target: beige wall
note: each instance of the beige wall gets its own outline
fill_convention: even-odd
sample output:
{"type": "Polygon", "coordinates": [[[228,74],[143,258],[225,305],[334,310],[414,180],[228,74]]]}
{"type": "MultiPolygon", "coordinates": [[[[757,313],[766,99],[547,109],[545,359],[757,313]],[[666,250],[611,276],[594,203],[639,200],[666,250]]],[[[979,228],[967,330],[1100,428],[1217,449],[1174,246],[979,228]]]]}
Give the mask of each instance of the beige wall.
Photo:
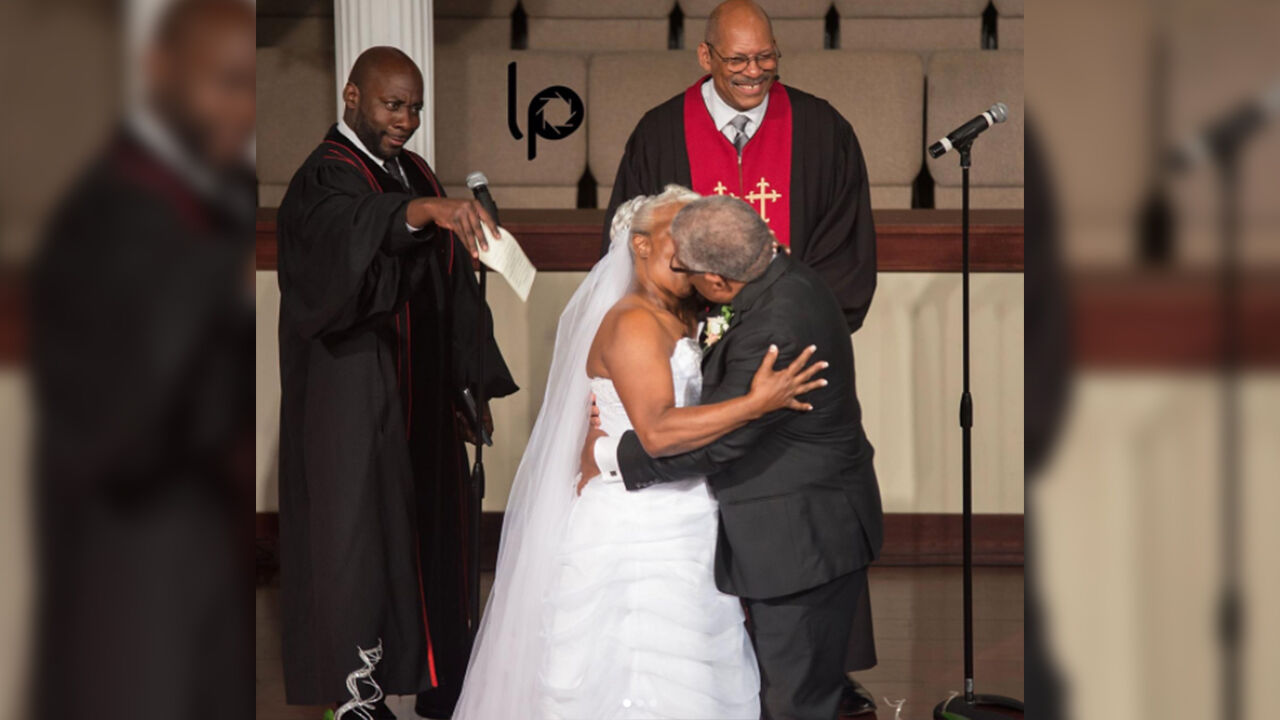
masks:
{"type": "Polygon", "coordinates": [[[256,276],[256,390],[255,395],[256,421],[256,506],[258,511],[275,511],[278,507],[278,481],[277,466],[279,454],[279,416],[280,390],[277,329],[280,295],[275,272],[257,271],[256,276]]]}
{"type": "MultiPolygon", "coordinates": [[[[859,396],[863,404],[867,431],[877,450],[876,463],[887,512],[960,512],[960,446],[957,410],[960,393],[960,278],[956,274],[882,273],[873,308],[863,329],[854,338],[859,396]]],[[[1021,513],[1023,504],[1022,415],[1023,280],[1021,274],[977,274],[972,289],[974,359],[972,380],[976,411],[974,438],[975,509],[979,512],[1021,513]]],[[[490,301],[496,320],[495,333],[522,392],[494,403],[495,445],[486,455],[488,490],[484,510],[502,510],[543,396],[559,315],[584,273],[540,273],[526,305],[520,302],[500,279],[490,284],[490,301]]],[[[275,329],[279,295],[274,272],[258,272],[258,444],[258,511],[274,511],[277,507],[276,463],[279,391],[275,329]]]]}
{"type": "MultiPolygon", "coordinates": [[[[1217,647],[1217,585],[1222,575],[1219,384],[1212,374],[1141,373],[1084,374],[1076,384],[1072,406],[1053,460],[1029,497],[1038,554],[1027,560],[1043,570],[1047,616],[1054,653],[1067,681],[1075,718],[1107,717],[1134,720],[1221,716],[1217,647]]],[[[1241,540],[1244,578],[1245,646],[1243,718],[1274,717],[1271,688],[1280,659],[1280,618],[1272,611],[1280,576],[1273,549],[1280,545],[1280,527],[1273,518],[1280,496],[1274,470],[1280,462],[1280,376],[1246,375],[1241,383],[1241,540]]]]}
{"type": "Polygon", "coordinates": [[[0,718],[17,717],[27,678],[26,668],[30,665],[29,636],[33,586],[30,532],[31,520],[29,510],[29,443],[31,423],[27,373],[9,368],[0,368],[0,577],[5,579],[0,584],[0,718]]]}

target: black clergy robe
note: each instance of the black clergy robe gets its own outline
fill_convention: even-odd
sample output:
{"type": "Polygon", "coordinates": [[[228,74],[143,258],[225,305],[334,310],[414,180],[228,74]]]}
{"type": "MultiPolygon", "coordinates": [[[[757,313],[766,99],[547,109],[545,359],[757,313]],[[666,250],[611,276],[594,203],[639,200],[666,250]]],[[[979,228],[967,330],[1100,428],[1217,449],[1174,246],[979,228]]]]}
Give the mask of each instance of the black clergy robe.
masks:
{"type": "Polygon", "coordinates": [[[30,275],[32,393],[36,409],[32,495],[38,573],[30,716],[48,718],[95,717],[103,720],[206,719],[253,716],[253,696],[245,691],[254,674],[243,660],[253,649],[251,594],[246,589],[253,487],[254,318],[247,288],[252,259],[253,187],[250,171],[228,176],[204,192],[129,127],[120,130],[52,212],[30,275]]]}
{"type": "MultiPolygon", "coordinates": [[[[825,100],[786,85],[792,123],[789,194],[789,245],[792,257],[813,268],[835,294],[851,333],[862,327],[876,287],[876,234],[871,210],[868,175],[860,144],[850,124],[825,100]]],[[[693,188],[685,126],[685,91],[647,112],[629,138],[616,176],[604,225],[602,254],[608,251],[613,214],[621,203],[637,195],[658,193],[670,182],[693,188]]],[[[869,592],[865,583],[858,597],[844,669],[853,672],[877,665],[869,592]]]]}
{"type": "MultiPolygon", "coordinates": [[[[876,287],[875,230],[872,217],[867,172],[861,148],[850,124],[824,100],[787,85],[792,115],[792,156],[790,189],[790,244],[792,256],[815,269],[837,296],[851,333],[861,327],[876,287]]],[[[605,222],[602,255],[609,249],[608,229],[619,204],[639,194],[656,194],[669,183],[693,187],[685,134],[683,92],[645,113],[628,140],[615,180],[605,222]]]]}
{"type": "MultiPolygon", "coordinates": [[[[280,360],[282,390],[279,471],[282,627],[287,702],[300,705],[346,701],[345,678],[361,666],[356,648],[372,648],[381,640],[384,653],[374,675],[386,694],[409,694],[433,688],[456,694],[468,660],[466,571],[467,459],[454,416],[454,395],[459,387],[483,388],[487,398],[509,395],[517,389],[492,336],[492,317],[481,299],[469,255],[452,233],[431,225],[414,234],[405,226],[406,206],[412,196],[394,178],[341,135],[334,126],[293,177],[279,210],[280,360]]],[[[428,164],[406,151],[398,158],[415,196],[444,195],[428,164]]]]}

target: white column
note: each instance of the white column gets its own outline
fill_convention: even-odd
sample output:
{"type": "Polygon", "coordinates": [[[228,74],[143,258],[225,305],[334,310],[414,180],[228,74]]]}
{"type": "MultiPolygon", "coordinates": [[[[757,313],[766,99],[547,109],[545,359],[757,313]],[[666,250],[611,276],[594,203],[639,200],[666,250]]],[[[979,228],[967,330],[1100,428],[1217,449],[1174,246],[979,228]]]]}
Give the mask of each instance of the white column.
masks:
{"type": "Polygon", "coordinates": [[[142,100],[144,52],[148,46],[159,16],[169,3],[164,0],[130,0],[125,6],[125,33],[126,41],[124,51],[126,100],[132,105],[142,100]]]}
{"type": "Polygon", "coordinates": [[[411,57],[421,70],[424,81],[424,108],[419,129],[407,146],[434,164],[434,132],[433,33],[432,0],[335,0],[334,6],[337,91],[337,117],[340,122],[344,105],[341,95],[351,68],[359,54],[369,47],[387,45],[399,48],[411,57]]]}

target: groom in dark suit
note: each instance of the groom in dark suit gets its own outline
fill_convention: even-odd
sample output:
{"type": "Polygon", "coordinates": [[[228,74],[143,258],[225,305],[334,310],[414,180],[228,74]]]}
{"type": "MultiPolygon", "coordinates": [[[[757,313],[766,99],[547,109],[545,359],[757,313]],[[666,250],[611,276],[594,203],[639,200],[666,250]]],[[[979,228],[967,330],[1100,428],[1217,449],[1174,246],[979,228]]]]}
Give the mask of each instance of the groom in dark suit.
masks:
{"type": "Polygon", "coordinates": [[[729,308],[727,329],[710,325],[704,339],[702,403],[712,403],[747,394],[760,359],[772,343],[779,347],[779,363],[788,363],[810,344],[819,347],[815,358],[828,361],[827,385],[807,395],[812,411],[776,411],[696,451],[659,459],[649,457],[633,431],[613,439],[592,430],[582,476],[620,477],[630,491],[705,474],[719,502],[721,518],[715,572],[719,589],[744,598],[761,672],[764,717],[779,720],[835,720],[845,680],[843,664],[855,609],[867,592],[866,568],[879,554],[883,536],[881,499],[872,463],[873,449],[863,431],[855,388],[852,350],[840,305],[823,280],[804,264],[772,251],[773,237],[755,210],[738,199],[716,196],[692,201],[673,219],[671,232],[677,246],[671,269],[687,273],[704,298],[729,308]]]}

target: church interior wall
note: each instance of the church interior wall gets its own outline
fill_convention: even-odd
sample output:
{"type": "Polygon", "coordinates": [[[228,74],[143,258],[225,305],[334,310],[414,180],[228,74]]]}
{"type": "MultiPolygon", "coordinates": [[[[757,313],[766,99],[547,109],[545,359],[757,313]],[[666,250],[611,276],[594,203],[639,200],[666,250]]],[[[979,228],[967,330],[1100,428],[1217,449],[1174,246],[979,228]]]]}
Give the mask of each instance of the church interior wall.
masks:
{"type": "MultiPolygon", "coordinates": [[[[672,43],[672,3],[593,3],[570,0],[464,2],[435,2],[436,165],[449,194],[466,194],[461,180],[472,170],[484,170],[500,208],[570,208],[582,206],[584,183],[595,189],[593,206],[606,204],[625,141],[641,113],[685,88],[702,74],[692,53],[710,5],[682,0],[680,43],[672,43]],[[585,125],[564,140],[541,142],[536,160],[528,162],[526,142],[514,140],[506,129],[506,66],[517,62],[517,114],[523,127],[529,97],[555,83],[579,91],[586,106],[585,125]]],[[[1016,100],[1006,100],[1019,125],[983,162],[990,167],[975,175],[973,207],[1021,207],[1021,76],[970,88],[974,68],[998,55],[1007,67],[1015,51],[982,50],[985,0],[891,3],[853,0],[838,2],[763,3],[773,14],[784,55],[785,82],[828,99],[858,131],[871,176],[873,207],[920,207],[922,177],[938,207],[958,207],[958,188],[940,165],[936,182],[922,154],[925,136],[956,113],[973,113],[977,94],[1016,89],[1016,100]],[[930,89],[930,67],[945,67],[961,88],[942,94],[930,89]]],[[[959,447],[952,408],[959,394],[954,359],[959,308],[959,275],[941,273],[882,273],[868,322],[853,339],[868,433],[877,449],[877,466],[888,512],[959,512],[959,447]]],[[[259,138],[260,206],[277,206],[290,176],[332,120],[334,77],[332,15],[319,2],[276,2],[259,28],[260,89],[259,138]]],[[[975,367],[974,392],[984,419],[974,428],[977,512],[1022,513],[1022,275],[981,274],[974,279],[975,346],[990,349],[975,367]]],[[[495,403],[496,445],[486,455],[489,484],[484,510],[501,511],[540,404],[558,315],[585,273],[541,273],[527,304],[520,302],[501,281],[490,284],[497,336],[522,392],[495,403]]],[[[274,271],[258,271],[258,511],[275,511],[275,461],[279,395],[275,332],[279,298],[274,271]]]]}

